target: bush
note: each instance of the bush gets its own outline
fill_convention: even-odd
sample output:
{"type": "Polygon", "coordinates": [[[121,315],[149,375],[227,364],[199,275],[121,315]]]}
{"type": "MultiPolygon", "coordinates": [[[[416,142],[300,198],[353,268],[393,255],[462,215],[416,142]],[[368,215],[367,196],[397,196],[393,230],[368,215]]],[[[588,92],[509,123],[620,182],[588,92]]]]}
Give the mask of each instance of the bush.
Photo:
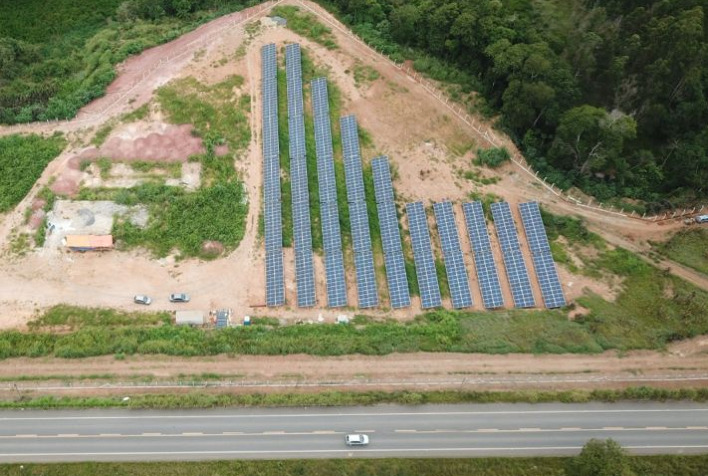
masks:
{"type": "Polygon", "coordinates": [[[492,168],[496,168],[510,160],[510,154],[506,148],[502,147],[503,148],[477,149],[477,158],[475,161],[475,165],[484,165],[492,168]]]}

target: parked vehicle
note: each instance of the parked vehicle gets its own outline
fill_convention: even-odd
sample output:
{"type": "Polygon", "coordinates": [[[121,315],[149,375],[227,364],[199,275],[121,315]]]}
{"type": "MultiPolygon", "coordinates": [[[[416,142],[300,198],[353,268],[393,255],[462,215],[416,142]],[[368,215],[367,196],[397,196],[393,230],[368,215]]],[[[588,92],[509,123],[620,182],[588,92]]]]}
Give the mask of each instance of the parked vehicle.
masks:
{"type": "Polygon", "coordinates": [[[190,297],[188,294],[184,293],[172,293],[174,294],[170,294],[169,299],[170,302],[185,302],[185,303],[190,301],[190,297]]]}
{"type": "Polygon", "coordinates": [[[345,441],[346,445],[351,446],[367,446],[369,443],[369,438],[367,435],[359,434],[349,434],[345,436],[345,441]]]}
{"type": "Polygon", "coordinates": [[[149,305],[151,304],[152,300],[149,296],[145,295],[135,295],[134,298],[134,302],[138,304],[149,305]]]}
{"type": "Polygon", "coordinates": [[[708,223],[708,215],[699,215],[695,217],[695,221],[698,223],[708,223]]]}

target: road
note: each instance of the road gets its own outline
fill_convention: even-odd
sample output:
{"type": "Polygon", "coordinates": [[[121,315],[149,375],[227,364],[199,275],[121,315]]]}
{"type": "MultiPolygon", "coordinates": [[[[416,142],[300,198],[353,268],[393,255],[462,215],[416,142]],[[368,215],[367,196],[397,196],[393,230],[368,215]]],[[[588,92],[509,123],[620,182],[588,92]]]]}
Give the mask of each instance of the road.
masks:
{"type": "Polygon", "coordinates": [[[708,406],[688,403],[623,403],[574,405],[558,404],[428,405],[415,407],[387,406],[344,408],[174,410],[5,411],[0,413],[0,462],[113,461],[382,457],[449,457],[559,455],[576,454],[589,438],[614,438],[632,453],[708,453],[708,406]],[[371,444],[365,448],[347,448],[343,442],[344,435],[350,431],[370,434],[371,444]]]}

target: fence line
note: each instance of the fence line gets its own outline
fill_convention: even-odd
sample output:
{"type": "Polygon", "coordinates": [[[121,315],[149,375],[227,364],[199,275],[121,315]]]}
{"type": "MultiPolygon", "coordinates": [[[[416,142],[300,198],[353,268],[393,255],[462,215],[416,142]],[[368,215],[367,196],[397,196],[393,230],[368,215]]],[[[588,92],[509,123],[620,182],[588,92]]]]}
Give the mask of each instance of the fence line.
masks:
{"type": "MultiPolygon", "coordinates": [[[[471,128],[490,145],[494,147],[499,147],[506,144],[498,138],[491,128],[486,127],[477,121],[461,106],[451,99],[432,82],[413,69],[403,64],[397,63],[388,56],[368,44],[361,38],[353,32],[330,18],[331,14],[317,4],[298,0],[300,6],[308,10],[333,27],[368,50],[371,55],[393,66],[420,85],[442,105],[449,110],[459,119],[471,128]]],[[[640,215],[634,211],[627,213],[623,208],[618,210],[613,206],[607,207],[592,204],[592,198],[586,203],[548,182],[545,177],[540,177],[537,172],[533,171],[524,158],[515,147],[512,147],[511,160],[515,165],[550,192],[567,202],[579,207],[605,214],[647,221],[660,221],[687,216],[703,210],[706,206],[701,206],[700,209],[685,209],[652,216],[640,215]]]]}

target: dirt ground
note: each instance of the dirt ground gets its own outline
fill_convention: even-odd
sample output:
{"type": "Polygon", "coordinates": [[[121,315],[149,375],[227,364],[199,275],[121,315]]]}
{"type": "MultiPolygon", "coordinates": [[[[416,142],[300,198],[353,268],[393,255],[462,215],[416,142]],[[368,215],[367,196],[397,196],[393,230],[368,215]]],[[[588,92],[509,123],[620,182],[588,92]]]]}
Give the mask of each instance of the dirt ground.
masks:
{"type": "MultiPolygon", "coordinates": [[[[332,51],[282,28],[262,27],[253,38],[244,31],[244,24],[231,23],[246,16],[245,12],[220,18],[173,42],[146,51],[122,64],[106,96],[86,106],[74,121],[0,128],[0,133],[66,131],[72,145],[48,166],[33,189],[14,211],[0,218],[0,250],[7,247],[9,233],[21,226],[24,214],[42,185],[51,183],[54,190],[72,194],[86,177],[79,169],[80,160],[106,156],[119,160],[144,159],[185,162],[188,155],[202,151],[200,140],[192,136],[190,126],[169,126],[155,110],[146,120],[117,125],[100,148],[87,144],[100,125],[152,101],[155,89],[175,78],[191,76],[211,85],[237,73],[246,79],[237,94],[251,94],[252,141],[248,149],[233,160],[247,187],[250,203],[245,238],[232,254],[215,261],[152,259],[144,252],[84,254],[33,252],[23,257],[4,255],[0,264],[0,328],[20,327],[40,309],[59,303],[137,310],[132,294],[149,294],[155,298],[153,309],[177,310],[185,307],[166,302],[170,292],[188,292],[192,296],[191,309],[233,308],[235,315],[274,315],[287,319],[333,322],[340,314],[351,315],[353,310],[307,309],[286,308],[275,311],[264,308],[263,249],[257,235],[261,180],[260,111],[260,47],[267,43],[299,42],[318,66],[326,67],[343,94],[342,114],[356,114],[360,126],[371,134],[374,146],[361,151],[366,161],[381,153],[390,156],[394,170],[394,186],[403,201],[462,201],[471,193],[494,193],[513,204],[536,199],[556,214],[582,214],[591,228],[612,243],[645,253],[649,240],[662,240],[681,226],[680,222],[651,223],[581,208],[556,197],[511,163],[494,172],[484,171],[484,176],[499,176],[499,183],[483,186],[461,175],[472,168],[470,151],[488,144],[457,118],[416,81],[342,32],[333,18],[327,14],[323,19],[338,26],[332,30],[339,48],[332,51]],[[373,67],[381,77],[365,84],[356,84],[352,70],[358,65],[373,67]],[[246,45],[246,54],[238,57],[234,54],[240,45],[246,45]]],[[[656,372],[666,372],[666,355],[645,353],[634,363],[612,356],[568,357],[409,355],[383,357],[380,371],[386,375],[420,377],[419,367],[433,375],[452,375],[456,372],[510,372],[504,365],[513,360],[517,372],[620,372],[626,368],[652,369],[656,372]],[[422,359],[440,362],[440,367],[420,366],[422,359]]],[[[190,371],[220,372],[209,365],[224,365],[223,373],[245,373],[259,379],[277,367],[282,375],[310,372],[319,375],[367,375],[378,370],[379,358],[323,359],[298,356],[285,358],[202,359],[189,362],[190,371]],[[246,370],[256,360],[259,366],[246,370]]],[[[123,363],[108,358],[82,362],[50,361],[47,365],[64,366],[64,372],[98,373],[101,365],[127,372],[130,366],[155,365],[171,376],[186,364],[178,359],[129,359],[123,363]]],[[[560,273],[567,297],[572,301],[585,287],[611,299],[614,292],[612,285],[572,274],[561,266],[560,273]]],[[[708,290],[708,278],[674,263],[663,262],[659,265],[708,290]]],[[[295,302],[293,250],[285,250],[287,300],[295,302]]],[[[19,360],[2,368],[17,372],[55,372],[35,360],[29,369],[19,360]]],[[[322,263],[318,257],[316,264],[320,302],[325,302],[322,263]]],[[[455,207],[463,249],[468,249],[461,208],[455,207]]],[[[420,312],[416,304],[409,309],[385,314],[406,319],[420,312]]],[[[706,370],[699,353],[690,353],[688,367],[706,370]]],[[[473,285],[476,307],[481,310],[481,296],[473,285]]],[[[468,273],[474,283],[474,266],[468,258],[468,273]]],[[[354,302],[353,278],[350,274],[350,302],[354,302]]],[[[505,299],[511,303],[509,288],[504,284],[505,299]]],[[[534,288],[537,302],[541,303],[539,290],[534,288]]],[[[502,259],[495,244],[497,263],[502,259]]]]}
{"type": "Polygon", "coordinates": [[[305,355],[186,358],[162,356],[130,356],[118,361],[112,356],[79,360],[47,359],[8,359],[0,369],[0,377],[7,382],[0,386],[0,396],[15,397],[20,394],[126,395],[149,392],[164,392],[190,388],[192,381],[202,381],[196,387],[202,391],[248,392],[319,391],[329,389],[347,390],[456,388],[482,390],[540,389],[545,390],[610,388],[645,385],[675,388],[703,386],[708,383],[708,339],[704,337],[672,345],[664,355],[649,351],[629,352],[623,355],[612,352],[596,355],[534,355],[516,354],[502,355],[438,353],[394,354],[383,356],[366,356],[318,357],[305,355]],[[209,375],[209,386],[205,385],[203,375],[209,375]],[[22,380],[12,381],[14,376],[22,376],[22,380]]]}

